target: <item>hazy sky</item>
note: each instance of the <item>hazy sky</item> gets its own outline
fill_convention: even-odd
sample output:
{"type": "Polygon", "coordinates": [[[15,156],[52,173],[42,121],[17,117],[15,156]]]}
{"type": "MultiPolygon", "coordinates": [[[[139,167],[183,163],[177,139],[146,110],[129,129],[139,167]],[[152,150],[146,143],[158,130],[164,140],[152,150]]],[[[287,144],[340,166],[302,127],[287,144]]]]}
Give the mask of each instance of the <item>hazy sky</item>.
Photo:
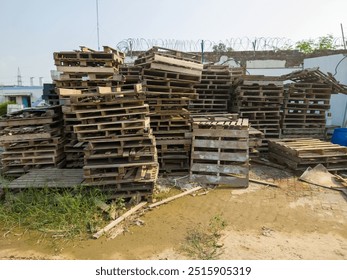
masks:
{"type": "MultiPolygon", "coordinates": [[[[286,37],[295,41],[302,39],[315,38],[329,34],[341,37],[340,22],[344,25],[347,34],[347,0],[262,0],[258,1],[246,0],[177,0],[173,1],[159,0],[99,0],[100,45],[108,45],[114,48],[121,40],[130,38],[198,40],[202,39],[216,41],[239,37],[286,37]]],[[[78,49],[81,44],[97,50],[96,11],[96,0],[0,0],[0,84],[16,84],[17,67],[20,68],[24,85],[29,85],[31,76],[35,78],[33,83],[38,84],[38,77],[43,76],[46,82],[50,82],[50,70],[55,68],[52,56],[54,51],[78,49]]]]}

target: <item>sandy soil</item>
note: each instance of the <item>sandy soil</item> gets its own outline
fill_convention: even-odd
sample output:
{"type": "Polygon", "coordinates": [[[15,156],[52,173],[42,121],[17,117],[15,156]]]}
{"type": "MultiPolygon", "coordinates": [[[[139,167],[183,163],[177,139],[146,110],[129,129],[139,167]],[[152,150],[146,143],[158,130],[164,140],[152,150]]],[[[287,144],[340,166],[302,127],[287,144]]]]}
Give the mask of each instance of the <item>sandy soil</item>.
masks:
{"type": "Polygon", "coordinates": [[[221,215],[226,221],[228,225],[224,231],[220,243],[224,245],[220,259],[347,259],[347,200],[342,194],[336,191],[321,188],[297,180],[295,176],[289,172],[257,165],[252,167],[250,178],[265,180],[278,184],[280,188],[269,187],[253,183],[246,189],[217,188],[202,196],[187,196],[153,210],[145,212],[139,219],[144,222],[144,226],[129,226],[128,231],[112,240],[106,236],[96,240],[66,241],[49,238],[37,233],[28,233],[17,235],[12,233],[4,234],[0,237],[0,259],[188,259],[181,249],[188,231],[198,224],[207,225],[209,220],[216,215],[221,215]]]}

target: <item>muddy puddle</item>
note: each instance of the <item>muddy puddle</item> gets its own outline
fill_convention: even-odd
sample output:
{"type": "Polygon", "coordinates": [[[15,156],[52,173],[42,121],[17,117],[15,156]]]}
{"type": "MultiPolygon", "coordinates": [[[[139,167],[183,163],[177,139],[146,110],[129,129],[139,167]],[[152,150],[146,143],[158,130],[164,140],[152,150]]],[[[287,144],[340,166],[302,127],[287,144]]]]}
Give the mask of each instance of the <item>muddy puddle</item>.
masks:
{"type": "MultiPolygon", "coordinates": [[[[219,188],[209,191],[207,195],[195,196],[187,196],[146,212],[140,217],[143,222],[143,226],[129,226],[128,231],[110,240],[106,235],[97,240],[90,239],[86,240],[65,241],[60,239],[54,240],[37,233],[26,233],[21,236],[10,233],[5,236],[2,231],[0,241],[0,258],[5,259],[13,258],[32,259],[188,259],[181,249],[188,231],[198,224],[207,226],[210,219],[218,215],[226,221],[227,227],[223,232],[221,240],[223,244],[223,253],[219,258],[230,259],[338,259],[347,259],[347,202],[340,193],[319,188],[299,181],[294,177],[284,173],[279,173],[273,181],[281,188],[273,188],[253,183],[246,189],[239,189],[219,188]],[[329,253],[323,254],[324,250],[329,253]]],[[[263,169],[260,167],[251,174],[254,178],[266,180],[263,169]]]]}

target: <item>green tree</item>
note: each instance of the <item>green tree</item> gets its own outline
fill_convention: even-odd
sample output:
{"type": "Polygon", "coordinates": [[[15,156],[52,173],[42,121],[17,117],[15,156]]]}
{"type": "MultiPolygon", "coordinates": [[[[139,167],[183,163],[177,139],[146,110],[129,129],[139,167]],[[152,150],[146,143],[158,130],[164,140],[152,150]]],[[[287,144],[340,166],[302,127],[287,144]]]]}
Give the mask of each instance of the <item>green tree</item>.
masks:
{"type": "Polygon", "coordinates": [[[5,103],[0,103],[0,116],[8,114],[7,113],[7,105],[10,104],[15,104],[15,102],[3,102],[5,103]]]}
{"type": "Polygon", "coordinates": [[[317,42],[311,39],[307,40],[298,41],[296,44],[296,49],[306,54],[312,53],[317,50],[332,50],[336,49],[336,46],[334,42],[334,38],[333,35],[329,34],[328,35],[320,37],[319,37],[317,42]]]}
{"type": "Polygon", "coordinates": [[[303,41],[298,41],[296,44],[296,48],[301,52],[306,53],[304,54],[312,53],[314,50],[314,41],[312,40],[301,40],[303,41]]]}
{"type": "Polygon", "coordinates": [[[224,53],[233,51],[233,49],[229,47],[227,48],[225,44],[223,43],[219,43],[218,45],[214,45],[212,48],[213,52],[218,53],[224,53]]]}
{"type": "Polygon", "coordinates": [[[327,50],[325,49],[331,50],[336,49],[336,47],[334,43],[334,40],[333,35],[329,34],[327,36],[319,37],[318,42],[316,46],[316,49],[321,50],[327,50]]]}

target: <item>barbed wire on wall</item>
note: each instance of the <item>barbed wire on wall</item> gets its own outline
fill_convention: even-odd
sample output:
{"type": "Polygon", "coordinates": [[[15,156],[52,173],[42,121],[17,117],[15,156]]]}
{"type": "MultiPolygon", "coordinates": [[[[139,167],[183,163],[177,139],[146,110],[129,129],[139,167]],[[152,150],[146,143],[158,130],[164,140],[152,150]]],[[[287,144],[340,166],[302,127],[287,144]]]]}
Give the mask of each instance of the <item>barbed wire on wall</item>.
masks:
{"type": "MultiPolygon", "coordinates": [[[[216,41],[208,40],[188,40],[166,39],[155,39],[133,38],[125,39],[118,43],[117,46],[119,50],[124,52],[143,51],[147,50],[154,46],[177,50],[187,52],[200,52],[202,48],[202,41],[203,41],[203,47],[205,52],[213,51],[213,47],[222,44],[227,50],[242,51],[255,51],[278,50],[286,50],[295,49],[297,42],[287,38],[281,37],[259,37],[255,38],[244,37],[240,38],[233,38],[216,41]]],[[[342,38],[333,38],[333,45],[336,49],[340,49],[344,46],[342,38]]],[[[311,40],[314,44],[318,44],[319,38],[311,40]]]]}

